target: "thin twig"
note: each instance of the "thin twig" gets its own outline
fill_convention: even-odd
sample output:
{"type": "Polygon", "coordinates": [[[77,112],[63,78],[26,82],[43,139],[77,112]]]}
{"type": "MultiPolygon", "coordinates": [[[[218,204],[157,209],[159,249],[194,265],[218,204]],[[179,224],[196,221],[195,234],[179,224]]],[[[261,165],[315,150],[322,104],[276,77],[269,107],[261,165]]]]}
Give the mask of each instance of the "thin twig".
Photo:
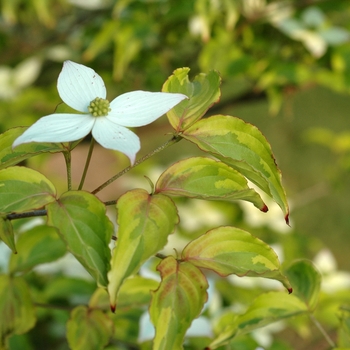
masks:
{"type": "Polygon", "coordinates": [[[47,214],[47,210],[43,209],[39,210],[36,210],[28,212],[18,213],[12,213],[7,215],[6,217],[8,220],[12,220],[25,218],[41,216],[46,216],[47,214]]]}
{"type": "Polygon", "coordinates": [[[120,177],[148,159],[152,156],[162,151],[168,147],[176,143],[181,140],[181,136],[177,135],[174,135],[171,139],[167,141],[162,145],[157,148],[144,156],[138,160],[132,165],[131,165],[124,169],[120,172],[112,177],[104,183],[90,193],[95,194],[96,194],[116,180],[120,177]]]}
{"type": "Polygon", "coordinates": [[[309,316],[311,320],[314,324],[319,330],[326,340],[329,345],[333,348],[337,347],[336,346],[336,345],[326,332],[322,326],[314,316],[315,315],[311,314],[309,316]]]}

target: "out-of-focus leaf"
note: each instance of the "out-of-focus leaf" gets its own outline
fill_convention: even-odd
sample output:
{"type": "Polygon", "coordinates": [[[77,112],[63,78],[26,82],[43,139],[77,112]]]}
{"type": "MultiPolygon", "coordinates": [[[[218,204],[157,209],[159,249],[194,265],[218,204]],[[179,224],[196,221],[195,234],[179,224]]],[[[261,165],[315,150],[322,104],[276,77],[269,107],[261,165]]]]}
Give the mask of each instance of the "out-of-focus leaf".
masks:
{"type": "Polygon", "coordinates": [[[7,218],[0,217],[0,239],[11,249],[13,253],[16,253],[16,247],[15,243],[14,238],[13,228],[10,220],[6,219],[7,218]]]}
{"type": "Polygon", "coordinates": [[[129,22],[126,24],[118,26],[114,37],[114,46],[115,50],[113,60],[113,78],[117,80],[121,80],[130,63],[137,55],[140,51],[142,47],[142,40],[137,34],[135,30],[135,26],[139,26],[138,22],[129,22]]]}
{"type": "Polygon", "coordinates": [[[200,149],[213,155],[238,171],[246,177],[274,199],[276,203],[280,206],[284,214],[287,224],[289,217],[289,210],[286,195],[281,180],[281,173],[277,166],[269,144],[260,131],[254,126],[238,118],[224,115],[216,115],[209,118],[200,120],[183,132],[182,136],[186,139],[196,144],[200,149]]]}
{"type": "Polygon", "coordinates": [[[286,275],[293,286],[293,291],[295,295],[305,302],[311,311],[316,307],[318,300],[320,290],[321,282],[321,276],[314,266],[311,261],[305,260],[300,260],[293,263],[285,272],[286,275]]]}
{"type": "Polygon", "coordinates": [[[12,167],[0,170],[0,213],[22,212],[35,209],[42,207],[55,200],[56,190],[52,183],[42,174],[29,168],[21,167],[12,167]]]}
{"type": "Polygon", "coordinates": [[[248,187],[246,179],[234,169],[223,163],[209,158],[199,157],[193,157],[177,162],[167,169],[159,178],[157,182],[155,192],[169,195],[173,195],[210,200],[222,200],[233,201],[241,199],[251,202],[258,208],[263,211],[267,211],[267,208],[258,193],[248,187]]]}
{"type": "Polygon", "coordinates": [[[209,231],[205,234],[190,242],[184,249],[182,253],[182,259],[191,263],[198,267],[210,269],[222,276],[233,274],[240,276],[263,277],[278,280],[291,292],[292,288],[287,278],[281,273],[279,260],[272,248],[262,241],[243,230],[228,226],[226,227],[220,227],[209,231]]]}
{"type": "Polygon", "coordinates": [[[49,301],[57,299],[66,299],[72,302],[76,302],[78,299],[80,303],[88,302],[90,297],[96,289],[96,285],[93,281],[89,281],[85,279],[73,277],[63,276],[59,276],[54,279],[47,284],[45,289],[42,295],[45,299],[49,301]]]}
{"type": "Polygon", "coordinates": [[[124,280],[138,270],[143,262],[163,248],[167,241],[168,235],[173,232],[174,228],[178,221],[177,211],[175,206],[170,198],[161,194],[151,195],[144,190],[140,189],[136,189],[126,193],[120,197],[117,204],[118,214],[118,222],[119,226],[117,243],[113,253],[111,270],[108,274],[108,278],[109,282],[108,289],[110,296],[111,309],[115,310],[118,292],[124,280]]]}
{"type": "Polygon", "coordinates": [[[108,245],[114,232],[113,225],[106,215],[106,207],[96,197],[89,193],[82,191],[70,191],[65,193],[56,201],[47,206],[48,223],[52,226],[56,227],[61,237],[65,242],[69,250],[85,268],[96,280],[99,286],[107,286],[107,271],[109,270],[111,253],[108,245]]]}
{"type": "Polygon", "coordinates": [[[42,225],[44,226],[37,226],[30,230],[20,235],[16,244],[18,254],[12,254],[10,260],[10,271],[14,273],[19,272],[27,271],[40,264],[54,261],[66,254],[66,248],[64,243],[59,237],[55,228],[42,225]]]}
{"type": "Polygon", "coordinates": [[[245,313],[233,318],[232,324],[225,329],[209,346],[210,349],[215,349],[223,345],[228,343],[229,340],[238,335],[246,333],[283,319],[294,316],[306,313],[308,310],[304,302],[294,295],[277,292],[270,292],[261,295],[256,298],[245,313]]]}
{"type": "Polygon", "coordinates": [[[72,311],[71,316],[67,324],[67,337],[69,345],[72,350],[102,350],[108,342],[113,334],[114,328],[113,322],[102,310],[90,309],[83,305],[77,307],[72,311]]]}
{"type": "Polygon", "coordinates": [[[343,309],[340,315],[340,326],[338,330],[338,342],[339,348],[335,348],[339,350],[344,349],[349,349],[350,347],[350,308],[349,310],[345,310],[343,309]]]}
{"type": "Polygon", "coordinates": [[[178,132],[184,130],[202,117],[211,106],[219,100],[221,94],[220,89],[221,79],[217,71],[211,71],[207,74],[202,73],[196,76],[193,82],[189,81],[188,74],[190,70],[189,68],[178,68],[168,79],[164,84],[162,90],[163,92],[178,93],[182,93],[190,98],[182,102],[170,110],[167,114],[168,119],[173,128],[178,132]]]}
{"type": "Polygon", "coordinates": [[[22,334],[30,330],[35,324],[36,320],[34,307],[31,300],[28,287],[25,281],[22,277],[14,277],[6,275],[0,275],[0,344],[4,344],[6,337],[16,334],[22,334]]]}
{"type": "Polygon", "coordinates": [[[27,144],[20,145],[14,149],[12,149],[12,145],[15,139],[23,133],[28,127],[17,127],[8,130],[0,135],[0,170],[17,164],[31,157],[44,153],[55,153],[62,152],[68,149],[61,143],[38,143],[34,142],[27,144]]]}
{"type": "Polygon", "coordinates": [[[83,54],[85,60],[89,61],[93,59],[107,48],[113,41],[116,34],[118,30],[118,21],[113,20],[105,21],[100,31],[94,36],[87,49],[83,54]]]}
{"type": "Polygon", "coordinates": [[[194,319],[198,317],[207,299],[207,291],[208,286],[206,278],[200,270],[189,262],[178,262],[173,257],[169,256],[162,261],[157,268],[160,271],[162,280],[158,289],[152,293],[152,301],[150,307],[150,316],[156,330],[153,346],[153,350],[178,350],[183,349],[183,342],[185,334],[194,319]]]}
{"type": "MultiPolygon", "coordinates": [[[[139,308],[144,307],[149,305],[151,298],[151,290],[155,290],[158,286],[159,282],[139,276],[133,276],[133,277],[126,279],[122,285],[119,291],[117,300],[118,310],[124,309],[126,310],[139,308]]],[[[95,292],[91,298],[89,304],[90,307],[103,309],[105,310],[109,309],[110,306],[108,294],[105,289],[99,288],[95,292]]]]}

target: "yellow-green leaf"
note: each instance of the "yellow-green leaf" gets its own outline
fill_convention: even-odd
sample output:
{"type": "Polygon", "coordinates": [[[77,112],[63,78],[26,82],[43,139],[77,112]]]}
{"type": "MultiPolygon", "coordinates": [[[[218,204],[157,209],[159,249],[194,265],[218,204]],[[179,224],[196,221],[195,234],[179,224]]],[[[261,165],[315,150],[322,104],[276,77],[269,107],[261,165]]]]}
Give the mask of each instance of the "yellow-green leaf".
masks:
{"type": "Polygon", "coordinates": [[[158,289],[152,293],[152,301],[150,307],[150,316],[156,330],[153,346],[153,350],[179,350],[183,349],[183,343],[186,332],[193,320],[199,316],[204,304],[207,299],[207,291],[208,286],[206,278],[200,270],[189,262],[179,262],[170,256],[161,261],[157,269],[160,271],[162,280],[158,289]]]}
{"type": "Polygon", "coordinates": [[[167,241],[168,235],[173,232],[174,228],[178,221],[177,211],[175,206],[170,198],[161,194],[151,195],[144,190],[140,189],[136,189],[126,193],[120,197],[117,204],[118,214],[118,238],[116,246],[113,252],[111,271],[107,274],[109,282],[108,289],[110,295],[111,309],[115,309],[118,292],[124,280],[131,275],[137,272],[143,262],[163,248],[167,241]]]}
{"type": "Polygon", "coordinates": [[[4,344],[6,337],[16,334],[22,334],[30,330],[35,324],[36,320],[34,307],[29,293],[29,289],[25,281],[22,277],[14,277],[6,275],[0,275],[0,344],[4,344]]]}
{"type": "Polygon", "coordinates": [[[250,332],[254,330],[283,319],[294,316],[306,313],[307,311],[307,307],[304,302],[294,295],[280,292],[270,292],[261,295],[256,298],[245,313],[236,317],[233,316],[233,322],[228,326],[223,331],[209,346],[210,349],[215,349],[223,345],[227,344],[229,340],[238,335],[250,332]]]}
{"type": "Polygon", "coordinates": [[[188,74],[190,70],[189,68],[178,68],[168,79],[164,84],[162,91],[164,92],[177,93],[182,93],[190,98],[183,101],[169,111],[167,114],[169,121],[173,128],[178,132],[184,130],[202,117],[211,106],[219,100],[221,94],[220,89],[221,79],[217,71],[211,71],[207,74],[202,73],[196,76],[193,82],[189,81],[188,74]]]}
{"type": "Polygon", "coordinates": [[[67,324],[67,339],[71,350],[102,350],[108,344],[109,340],[113,334],[114,328],[113,322],[103,311],[96,309],[90,309],[82,305],[77,307],[72,311],[71,316],[67,324]]]}
{"type": "Polygon", "coordinates": [[[263,277],[280,281],[291,292],[291,286],[287,278],[281,273],[279,260],[275,252],[266,243],[247,232],[237,228],[227,226],[217,228],[209,231],[205,234],[190,242],[184,249],[182,253],[182,259],[191,263],[198,267],[210,269],[222,276],[233,274],[240,276],[263,277]]]}
{"type": "Polygon", "coordinates": [[[192,157],[178,162],[169,167],[159,178],[157,182],[155,192],[169,195],[173,195],[210,200],[220,200],[233,201],[241,199],[251,202],[258,208],[263,211],[267,211],[267,207],[259,195],[252,189],[248,187],[246,179],[237,171],[224,163],[209,158],[199,157],[192,157]]]}
{"type": "Polygon", "coordinates": [[[52,183],[42,174],[29,168],[21,167],[16,166],[0,170],[0,213],[22,212],[35,209],[42,207],[55,200],[56,190],[52,183]]]}
{"type": "Polygon", "coordinates": [[[266,139],[256,127],[238,118],[224,115],[216,115],[209,118],[203,119],[192,125],[181,134],[184,138],[196,144],[200,149],[213,155],[223,162],[237,170],[255,184],[267,194],[273,198],[276,203],[280,206],[284,214],[287,224],[289,217],[289,210],[285,191],[282,185],[281,172],[277,166],[270,146],[266,139]]]}

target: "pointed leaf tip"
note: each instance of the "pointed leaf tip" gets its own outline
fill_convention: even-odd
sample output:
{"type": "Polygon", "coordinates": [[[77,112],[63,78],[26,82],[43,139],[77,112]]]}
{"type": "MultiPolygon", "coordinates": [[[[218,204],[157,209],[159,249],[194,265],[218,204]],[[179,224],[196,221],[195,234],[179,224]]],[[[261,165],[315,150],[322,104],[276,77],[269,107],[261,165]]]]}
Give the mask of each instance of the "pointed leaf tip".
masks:
{"type": "Polygon", "coordinates": [[[289,214],[288,212],[285,216],[285,221],[288,226],[290,226],[289,221],[289,214]]]}
{"type": "Polygon", "coordinates": [[[289,294],[293,293],[293,288],[291,287],[287,289],[289,294]]]}
{"type": "Polygon", "coordinates": [[[116,307],[115,303],[113,306],[111,303],[110,308],[111,312],[114,313],[115,313],[116,307]]]}
{"type": "Polygon", "coordinates": [[[280,263],[276,254],[268,245],[248,232],[229,226],[223,226],[218,228],[210,230],[203,235],[192,241],[185,247],[182,253],[182,259],[200,268],[205,268],[213,271],[217,273],[221,276],[226,276],[233,274],[240,276],[263,277],[280,281],[289,292],[291,286],[288,280],[281,272],[280,263]]]}
{"type": "Polygon", "coordinates": [[[215,115],[201,120],[200,120],[190,126],[182,133],[182,137],[195,144],[202,150],[212,155],[231,167],[235,169],[243,175],[267,194],[280,206],[286,219],[288,219],[289,209],[286,194],[282,183],[281,172],[277,166],[270,146],[265,137],[258,128],[237,118],[227,115],[215,115]]]}
{"type": "Polygon", "coordinates": [[[266,204],[260,209],[260,210],[265,213],[268,212],[269,209],[268,208],[266,204]]]}
{"type": "Polygon", "coordinates": [[[260,210],[264,210],[266,206],[260,196],[255,190],[248,187],[247,181],[241,174],[231,167],[222,162],[206,157],[193,157],[179,161],[169,167],[159,178],[156,184],[156,193],[161,192],[168,195],[179,196],[209,200],[223,200],[228,201],[245,200],[251,202],[260,210]]]}

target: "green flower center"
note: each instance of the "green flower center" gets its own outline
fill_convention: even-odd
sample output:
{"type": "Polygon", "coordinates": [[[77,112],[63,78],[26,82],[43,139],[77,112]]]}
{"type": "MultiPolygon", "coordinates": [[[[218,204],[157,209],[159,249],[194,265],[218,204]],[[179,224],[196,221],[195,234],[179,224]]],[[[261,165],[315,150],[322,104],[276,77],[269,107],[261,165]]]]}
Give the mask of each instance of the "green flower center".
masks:
{"type": "Polygon", "coordinates": [[[110,111],[111,111],[110,104],[108,100],[97,97],[92,101],[90,103],[88,110],[91,115],[95,117],[106,116],[107,116],[110,111]]]}

